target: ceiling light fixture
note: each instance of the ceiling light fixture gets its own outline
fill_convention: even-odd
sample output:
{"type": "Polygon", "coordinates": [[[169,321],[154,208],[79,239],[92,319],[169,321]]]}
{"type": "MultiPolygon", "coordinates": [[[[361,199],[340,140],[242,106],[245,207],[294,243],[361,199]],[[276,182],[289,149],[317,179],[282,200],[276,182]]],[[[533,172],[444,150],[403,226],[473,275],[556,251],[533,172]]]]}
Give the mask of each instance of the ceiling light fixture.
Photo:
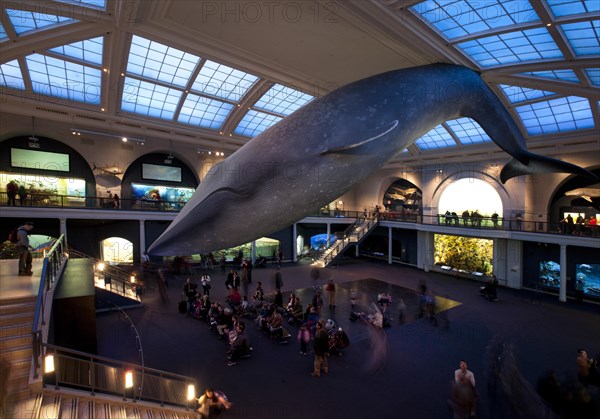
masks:
{"type": "Polygon", "coordinates": [[[132,142],[141,145],[145,145],[145,140],[143,139],[129,137],[121,135],[112,134],[81,129],[77,128],[70,128],[73,135],[81,136],[83,134],[88,134],[101,136],[119,139],[123,142],[132,142]]]}

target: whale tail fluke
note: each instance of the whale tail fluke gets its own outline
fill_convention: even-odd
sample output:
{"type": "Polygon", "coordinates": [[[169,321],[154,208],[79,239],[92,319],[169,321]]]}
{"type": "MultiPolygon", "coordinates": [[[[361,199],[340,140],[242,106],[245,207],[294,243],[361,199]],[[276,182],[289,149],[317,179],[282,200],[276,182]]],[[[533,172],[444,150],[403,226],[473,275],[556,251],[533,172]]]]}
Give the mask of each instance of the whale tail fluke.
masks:
{"type": "Polygon", "coordinates": [[[501,182],[504,183],[511,178],[523,175],[545,173],[570,173],[589,177],[598,180],[598,177],[593,173],[576,165],[556,159],[532,153],[526,151],[524,156],[528,162],[526,164],[514,158],[509,161],[503,168],[500,175],[501,182]]]}

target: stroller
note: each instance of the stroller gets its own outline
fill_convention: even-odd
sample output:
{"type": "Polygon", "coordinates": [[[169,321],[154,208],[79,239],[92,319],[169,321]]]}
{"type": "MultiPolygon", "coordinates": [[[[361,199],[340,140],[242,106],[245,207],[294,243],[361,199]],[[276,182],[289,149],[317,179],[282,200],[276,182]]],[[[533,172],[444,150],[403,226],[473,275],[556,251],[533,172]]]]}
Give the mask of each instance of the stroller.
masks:
{"type": "Polygon", "coordinates": [[[328,335],[328,354],[337,354],[338,356],[342,356],[342,350],[348,347],[350,343],[347,335],[340,326],[339,329],[333,320],[328,319],[325,325],[325,329],[328,335]]]}

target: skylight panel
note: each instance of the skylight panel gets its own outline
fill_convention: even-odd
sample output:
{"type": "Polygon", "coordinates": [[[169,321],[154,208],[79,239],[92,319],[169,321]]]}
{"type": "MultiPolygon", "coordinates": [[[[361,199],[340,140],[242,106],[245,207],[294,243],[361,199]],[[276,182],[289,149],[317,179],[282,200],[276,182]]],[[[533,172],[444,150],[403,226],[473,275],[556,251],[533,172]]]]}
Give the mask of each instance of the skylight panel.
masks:
{"type": "Polygon", "coordinates": [[[563,56],[560,50],[548,32],[546,28],[536,28],[522,31],[518,31],[476,39],[457,44],[465,53],[483,67],[512,63],[529,61],[552,58],[562,58],[563,56]]]}
{"type": "Polygon", "coordinates": [[[183,92],[178,90],[148,82],[126,77],[124,83],[122,98],[121,109],[125,111],[157,118],[166,119],[173,119],[174,115],[183,92]]]}
{"type": "Polygon", "coordinates": [[[104,0],[56,0],[63,3],[81,4],[79,5],[86,6],[90,6],[98,8],[105,9],[106,7],[106,1],[104,0]]]}
{"type": "Polygon", "coordinates": [[[6,12],[14,28],[15,32],[19,35],[25,32],[42,29],[54,25],[67,22],[71,23],[76,22],[76,20],[60,16],[50,14],[46,14],[22,10],[6,9],[6,12]]]}
{"type": "Polygon", "coordinates": [[[6,39],[8,39],[8,37],[4,28],[4,27],[0,21],[0,41],[2,41],[6,39]]]}
{"type": "Polygon", "coordinates": [[[581,14],[596,12],[600,11],[600,2],[597,0],[546,0],[554,16],[559,17],[581,14]]]}
{"type": "Polygon", "coordinates": [[[492,141],[491,139],[479,124],[473,120],[465,117],[454,120],[447,121],[446,124],[458,139],[462,145],[486,142],[492,141]]]}
{"type": "Polygon", "coordinates": [[[600,68],[591,68],[585,70],[592,84],[596,86],[600,86],[600,68]]]}
{"type": "Polygon", "coordinates": [[[449,132],[442,125],[438,125],[438,126],[431,130],[420,138],[416,140],[415,144],[422,150],[436,149],[457,146],[456,142],[449,132]]]}
{"type": "Polygon", "coordinates": [[[103,37],[100,37],[81,41],[50,49],[50,51],[69,57],[81,60],[93,64],[101,65],[102,63],[103,37]]]}
{"type": "Polygon", "coordinates": [[[291,88],[278,84],[276,84],[260,98],[254,107],[260,109],[277,113],[285,116],[289,115],[309,102],[314,99],[314,97],[291,88]]]}
{"type": "Polygon", "coordinates": [[[515,108],[527,130],[528,134],[533,135],[549,134],[582,129],[594,128],[594,122],[588,99],[574,96],[565,97],[518,107],[515,108]]]}
{"type": "Polygon", "coordinates": [[[127,72],[145,77],[154,80],[160,81],[180,87],[185,87],[188,83],[190,78],[200,59],[199,57],[153,41],[134,35],[132,39],[128,61],[127,72]]]}
{"type": "Polygon", "coordinates": [[[24,89],[24,83],[21,71],[18,60],[14,60],[0,65],[0,84],[7,87],[17,89],[24,89]]]}
{"type": "Polygon", "coordinates": [[[233,101],[238,102],[241,98],[252,86],[258,79],[258,77],[227,66],[211,61],[206,61],[199,73],[192,87],[193,90],[209,95],[233,101]]]}
{"type": "Polygon", "coordinates": [[[249,110],[237,126],[234,132],[239,135],[250,137],[253,137],[259,134],[278,122],[284,118],[273,115],[253,110],[249,110]]]}
{"type": "Polygon", "coordinates": [[[508,85],[499,85],[503,91],[505,95],[511,103],[516,103],[539,98],[556,94],[555,92],[544,91],[542,90],[518,86],[508,85]]]}
{"type": "Polygon", "coordinates": [[[216,130],[220,129],[234,106],[233,104],[228,103],[191,94],[188,94],[179,114],[178,122],[189,124],[216,130]]]}
{"type": "Polygon", "coordinates": [[[577,56],[594,55],[600,55],[600,20],[593,20],[560,25],[566,37],[569,41],[574,51],[577,56]]]}
{"type": "Polygon", "coordinates": [[[26,57],[27,64],[34,92],[54,97],[92,104],[99,104],[101,91],[101,70],[70,62],[37,54],[33,54],[26,57]]]}
{"type": "Polygon", "coordinates": [[[530,22],[539,21],[539,17],[528,1],[517,0],[513,1],[495,0],[478,1],[466,0],[455,1],[443,0],[429,0],[411,7],[410,9],[437,29],[449,40],[459,37],[484,32],[492,29],[530,22]]]}
{"type": "Polygon", "coordinates": [[[524,72],[520,74],[531,76],[543,78],[548,79],[555,79],[563,81],[574,82],[579,83],[579,79],[573,70],[566,69],[564,70],[552,70],[529,72],[524,72]]]}

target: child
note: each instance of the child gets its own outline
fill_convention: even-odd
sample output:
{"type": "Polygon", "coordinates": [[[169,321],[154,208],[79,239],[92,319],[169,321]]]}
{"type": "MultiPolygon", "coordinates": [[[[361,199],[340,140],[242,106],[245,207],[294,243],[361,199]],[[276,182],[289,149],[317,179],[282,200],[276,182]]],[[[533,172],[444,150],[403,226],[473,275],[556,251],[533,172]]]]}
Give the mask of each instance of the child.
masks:
{"type": "Polygon", "coordinates": [[[298,332],[297,338],[300,343],[300,349],[301,347],[300,353],[304,355],[308,354],[307,353],[307,346],[310,340],[310,332],[306,325],[302,325],[298,332]]]}

